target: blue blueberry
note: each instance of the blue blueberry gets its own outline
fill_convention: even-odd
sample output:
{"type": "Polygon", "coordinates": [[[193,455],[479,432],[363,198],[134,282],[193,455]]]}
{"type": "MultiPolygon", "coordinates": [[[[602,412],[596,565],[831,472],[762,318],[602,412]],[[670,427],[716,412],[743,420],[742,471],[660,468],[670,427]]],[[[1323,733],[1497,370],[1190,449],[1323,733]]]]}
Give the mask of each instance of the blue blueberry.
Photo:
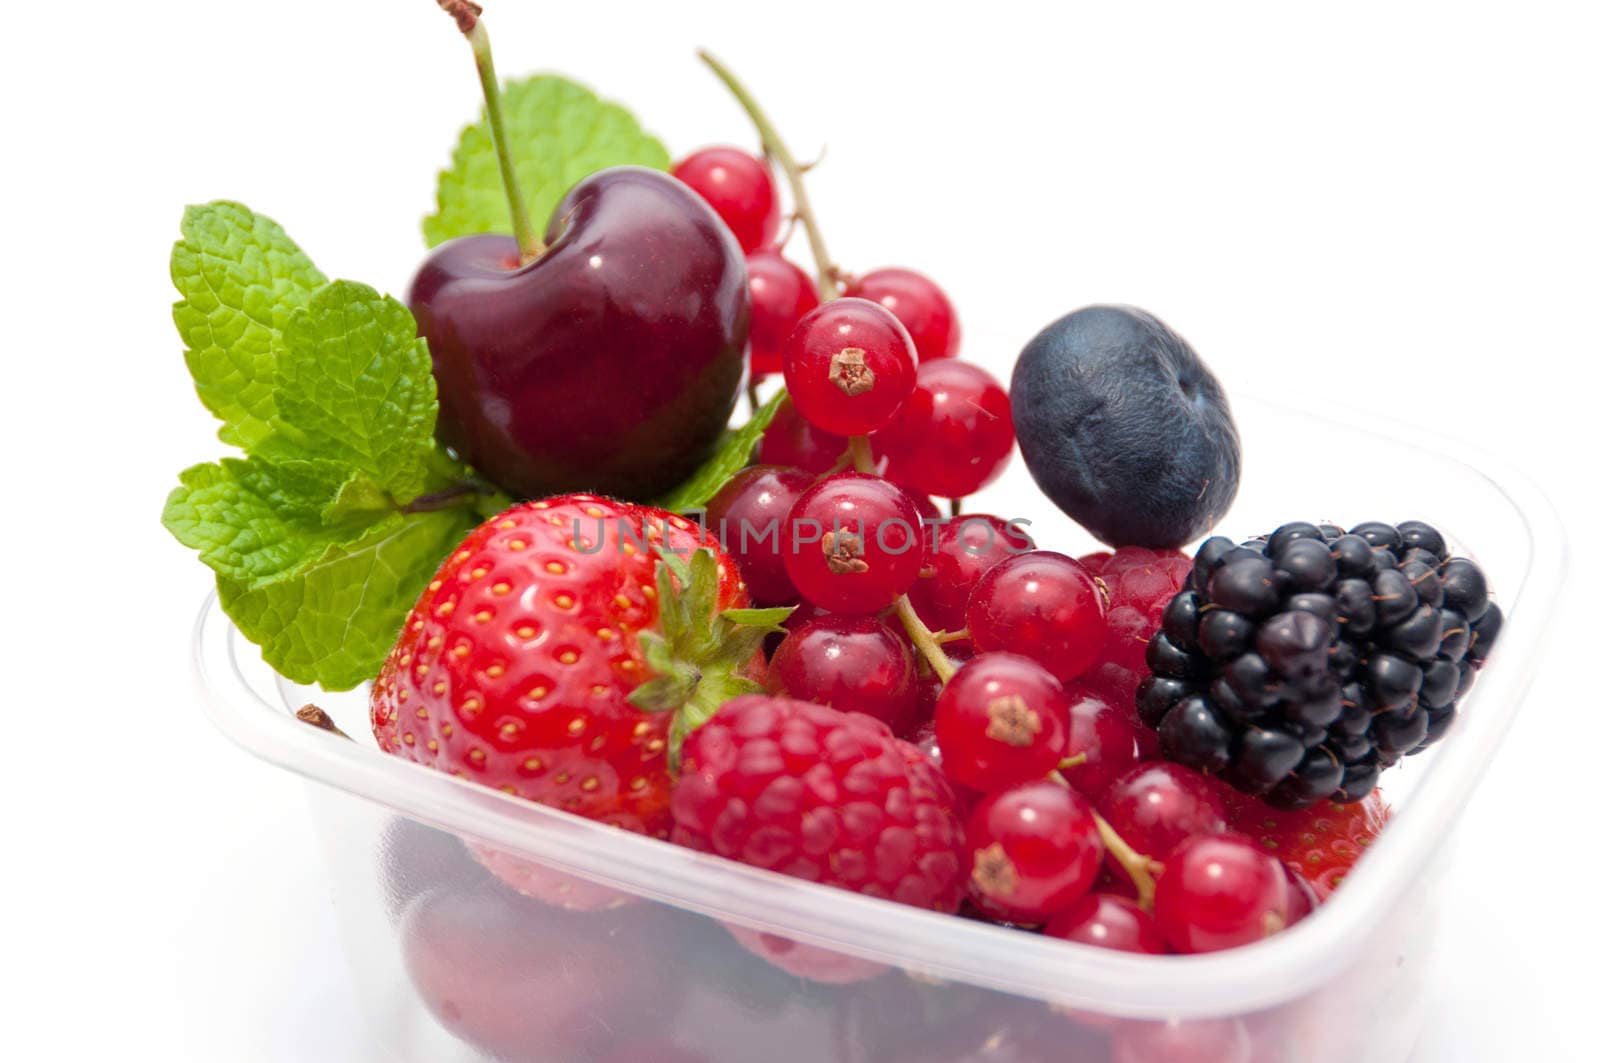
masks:
{"type": "Polygon", "coordinates": [[[1011,400],[1017,440],[1027,466],[1042,490],[1057,506],[1101,540],[1113,546],[1179,547],[1211,528],[1229,508],[1237,492],[1240,467],[1240,441],[1222,387],[1189,345],[1154,316],[1132,307],[1093,306],[1073,312],[1046,328],[1023,349],[1012,377],[1011,400]]]}

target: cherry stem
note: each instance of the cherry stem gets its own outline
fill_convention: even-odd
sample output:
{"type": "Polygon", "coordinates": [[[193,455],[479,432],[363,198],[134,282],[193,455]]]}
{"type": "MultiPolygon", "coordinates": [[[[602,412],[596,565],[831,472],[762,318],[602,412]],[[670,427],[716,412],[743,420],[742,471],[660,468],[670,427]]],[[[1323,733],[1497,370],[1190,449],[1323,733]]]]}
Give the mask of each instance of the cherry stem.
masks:
{"type": "Polygon", "coordinates": [[[840,295],[837,282],[838,268],[829,255],[804,185],[803,177],[806,167],[799,165],[766,114],[740,80],[719,60],[704,49],[697,52],[701,59],[726,86],[748,115],[760,135],[765,152],[776,161],[784,173],[795,202],[795,213],[805,228],[813,256],[821,299],[828,302],[840,295]]]}
{"type": "Polygon", "coordinates": [[[1070,757],[1064,759],[1058,764],[1057,771],[1063,772],[1081,766],[1087,762],[1088,758],[1087,752],[1081,752],[1070,757]]]}
{"type": "Polygon", "coordinates": [[[971,636],[968,628],[964,627],[953,631],[939,631],[934,634],[935,639],[942,645],[948,643],[968,640],[971,636]]]}
{"type": "Polygon", "coordinates": [[[873,455],[870,440],[865,436],[850,436],[846,456],[857,472],[876,476],[876,461],[873,455]]]}
{"type": "Polygon", "coordinates": [[[938,639],[918,615],[908,598],[903,595],[895,603],[895,611],[909,637],[942,683],[948,683],[956,671],[956,666],[944,651],[938,639]]]}
{"type": "Polygon", "coordinates": [[[949,502],[950,516],[955,517],[961,516],[962,511],[962,498],[951,498],[949,502]]]}
{"type": "Polygon", "coordinates": [[[524,265],[544,254],[545,246],[533,227],[515,171],[503,116],[500,87],[495,70],[489,36],[480,18],[482,8],[468,0],[438,0],[439,6],[454,19],[472,49],[485,101],[485,109],[508,202],[514,234],[524,265]]]}

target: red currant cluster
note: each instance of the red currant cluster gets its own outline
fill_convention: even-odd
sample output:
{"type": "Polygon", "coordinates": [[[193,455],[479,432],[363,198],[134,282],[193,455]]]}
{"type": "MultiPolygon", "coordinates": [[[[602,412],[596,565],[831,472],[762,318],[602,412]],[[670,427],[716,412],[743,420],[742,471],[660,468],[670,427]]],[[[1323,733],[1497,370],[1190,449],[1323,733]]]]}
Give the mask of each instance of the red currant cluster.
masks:
{"type": "Polygon", "coordinates": [[[1136,714],[1134,694],[1149,670],[1145,651],[1192,565],[1181,551],[1132,548],[1075,559],[1035,547],[1019,525],[987,514],[945,517],[931,497],[958,500],[993,481],[1009,458],[1013,441],[1007,392],[982,369],[954,360],[960,333],[950,301],[930,280],[906,270],[881,270],[853,280],[819,257],[820,287],[772,245],[780,225],[779,198],[766,162],[735,149],[715,147],[688,157],[675,171],[723,216],[748,252],[752,281],[751,378],[781,371],[789,397],[761,439],[757,463],[732,479],[707,506],[706,524],[738,563],[754,602],[797,607],[771,659],[768,687],[788,697],[873,716],[920,745],[952,782],[964,812],[969,915],[1106,947],[1148,953],[1213,951],[1258,941],[1308,913],[1324,894],[1255,839],[1268,837],[1253,801],[1230,810],[1212,779],[1158,759],[1158,744],[1136,714]]]}

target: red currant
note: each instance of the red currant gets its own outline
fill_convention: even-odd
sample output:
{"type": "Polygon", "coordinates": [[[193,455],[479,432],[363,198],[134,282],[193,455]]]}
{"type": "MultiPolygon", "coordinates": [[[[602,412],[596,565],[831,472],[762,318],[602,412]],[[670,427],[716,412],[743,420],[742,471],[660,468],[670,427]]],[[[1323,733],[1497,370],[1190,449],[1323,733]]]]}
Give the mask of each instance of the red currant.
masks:
{"type": "Polygon", "coordinates": [[[914,723],[918,696],[914,658],[907,643],[884,623],[873,617],[829,615],[807,621],[784,639],[771,659],[769,674],[775,692],[839,709],[867,714],[887,723],[897,734],[905,735],[914,723]]]}
{"type": "Polygon", "coordinates": [[[798,597],[784,567],[782,543],[786,540],[788,514],[795,501],[810,487],[815,477],[797,468],[769,465],[757,465],[744,469],[727,482],[706,505],[705,525],[736,561],[752,601],[759,605],[780,605],[792,602],[798,597]]]}
{"type": "Polygon", "coordinates": [[[1113,783],[1098,803],[1102,814],[1113,829],[1136,851],[1159,860],[1165,858],[1177,845],[1191,836],[1221,832],[1227,829],[1226,811],[1211,782],[1198,773],[1176,764],[1150,763],[1135,768],[1113,783]]]}
{"type": "Polygon", "coordinates": [[[916,356],[909,336],[896,318],[881,306],[861,299],[842,298],[823,304],[803,317],[785,344],[783,370],[791,400],[805,419],[827,432],[846,436],[863,435],[882,429],[915,387],[916,356]]]}
{"type": "Polygon", "coordinates": [[[772,172],[765,161],[737,148],[713,146],[695,152],[674,165],[673,175],[697,192],[726,223],[743,250],[748,253],[770,244],[779,230],[781,208],[772,172]]]}
{"type": "Polygon", "coordinates": [[[838,613],[872,613],[886,608],[911,586],[922,566],[921,519],[911,498],[900,488],[876,476],[846,472],[819,481],[797,500],[789,514],[790,539],[784,543],[784,564],[792,583],[805,599],[822,608],[838,613]]]}
{"type": "Polygon", "coordinates": [[[977,906],[996,918],[1023,923],[1043,922],[1089,892],[1100,870],[1104,849],[1089,803],[1067,785],[1044,779],[988,796],[970,815],[967,826],[967,849],[971,866],[970,895],[977,906]]]}
{"type": "Polygon", "coordinates": [[[1071,682],[1089,669],[1096,659],[1106,639],[1105,602],[1100,589],[1082,566],[1062,554],[1046,551],[1034,551],[1004,559],[985,574],[974,589],[967,610],[967,626],[979,651],[1003,650],[1029,656],[1045,665],[1062,682],[1071,682]]]}
{"type": "Polygon", "coordinates": [[[1165,942],[1152,917],[1127,897],[1096,892],[1087,895],[1049,921],[1044,932],[1050,937],[1122,951],[1155,955],[1165,954],[1168,950],[1165,942]]]}
{"type": "Polygon", "coordinates": [[[1006,558],[1033,548],[1032,540],[1016,526],[990,515],[970,514],[953,521],[926,524],[924,530],[924,569],[909,593],[912,603],[921,619],[934,630],[955,631],[965,626],[967,606],[973,589],[983,574],[1006,558]]]}
{"type": "Polygon", "coordinates": [[[887,459],[886,476],[935,496],[951,498],[965,497],[994,481],[1008,464],[1014,441],[1009,398],[999,383],[980,367],[949,359],[922,363],[918,368],[915,388],[891,421],[874,438],[874,450],[887,459]]]}
{"type": "Polygon", "coordinates": [[[1209,952],[1251,944],[1285,928],[1290,903],[1287,879],[1281,864],[1252,841],[1240,835],[1217,834],[1192,836],[1173,849],[1157,882],[1153,913],[1162,933],[1177,951],[1187,953],[1209,952]]]}
{"type": "Polygon", "coordinates": [[[982,792],[992,792],[1043,778],[1060,763],[1066,739],[1068,705],[1065,691],[1048,671],[1029,659],[1006,653],[981,654],[955,672],[938,699],[935,715],[936,733],[946,773],[955,781],[982,792]]]}
{"type": "Polygon", "coordinates": [[[792,402],[786,402],[780,406],[758,444],[755,456],[757,461],[766,464],[793,466],[818,475],[836,470],[849,443],[846,438],[819,430],[806,421],[792,402]]]}
{"type": "Polygon", "coordinates": [[[883,268],[863,275],[848,285],[846,294],[870,300],[886,307],[904,324],[914,343],[920,359],[926,361],[954,357],[959,351],[961,333],[958,318],[948,297],[932,280],[912,270],[900,268],[883,268]]]}
{"type": "Polygon", "coordinates": [[[1063,775],[1072,786],[1091,800],[1096,802],[1119,778],[1138,765],[1139,743],[1135,725],[1101,697],[1077,684],[1070,684],[1065,689],[1068,708],[1068,731],[1062,758],[1069,761],[1082,757],[1082,762],[1063,770],[1063,775]]]}
{"type": "Polygon", "coordinates": [[[777,250],[764,249],[751,252],[747,258],[751,305],[749,337],[752,376],[758,377],[781,372],[784,345],[800,319],[819,304],[818,290],[810,275],[786,259],[777,250]]]}

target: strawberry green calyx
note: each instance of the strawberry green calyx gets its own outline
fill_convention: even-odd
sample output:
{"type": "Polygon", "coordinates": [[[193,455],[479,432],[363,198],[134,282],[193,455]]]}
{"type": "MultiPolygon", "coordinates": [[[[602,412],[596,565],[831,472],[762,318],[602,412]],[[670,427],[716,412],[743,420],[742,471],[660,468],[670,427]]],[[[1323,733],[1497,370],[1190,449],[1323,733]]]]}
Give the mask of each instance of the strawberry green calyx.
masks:
{"type": "Polygon", "coordinates": [[[656,571],[661,633],[644,632],[639,635],[645,661],[653,676],[630,693],[628,701],[641,711],[674,713],[669,742],[669,757],[675,770],[683,740],[713,715],[725,701],[742,694],[762,692],[762,687],[747,674],[767,635],[780,631],[792,608],[717,610],[720,573],[715,554],[708,547],[694,551],[687,562],[680,555],[663,550],[656,571]]]}

